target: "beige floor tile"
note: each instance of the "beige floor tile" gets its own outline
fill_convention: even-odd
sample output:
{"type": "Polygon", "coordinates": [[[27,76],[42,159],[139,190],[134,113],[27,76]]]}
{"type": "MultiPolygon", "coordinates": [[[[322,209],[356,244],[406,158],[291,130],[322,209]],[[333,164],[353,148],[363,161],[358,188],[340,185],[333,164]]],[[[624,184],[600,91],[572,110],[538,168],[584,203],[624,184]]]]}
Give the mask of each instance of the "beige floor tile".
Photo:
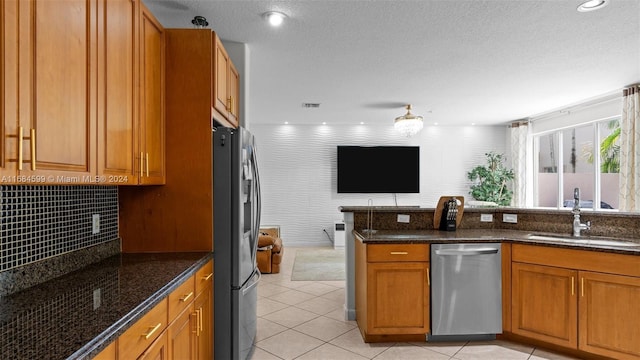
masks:
{"type": "Polygon", "coordinates": [[[314,298],[313,295],[296,290],[291,290],[290,290],[268,296],[269,299],[277,301],[286,304],[291,305],[295,305],[300,303],[314,298]]]}
{"type": "Polygon", "coordinates": [[[385,350],[374,358],[376,360],[412,360],[416,359],[425,360],[450,360],[449,356],[418,346],[410,344],[396,344],[396,345],[385,350]]]}
{"type": "Polygon", "coordinates": [[[394,345],[394,343],[365,343],[362,338],[358,328],[354,328],[354,329],[330,341],[330,343],[334,345],[368,358],[372,358],[378,355],[390,347],[394,345]]]}
{"type": "Polygon", "coordinates": [[[323,298],[342,302],[340,303],[345,303],[345,289],[338,289],[322,295],[321,297],[323,298]]]}
{"type": "Polygon", "coordinates": [[[315,337],[324,341],[329,341],[353,329],[354,325],[350,323],[341,322],[333,319],[322,316],[297,326],[293,329],[306,334],[315,337]]]}
{"type": "Polygon", "coordinates": [[[463,347],[459,352],[455,354],[455,359],[466,360],[484,360],[507,359],[511,360],[528,359],[533,351],[535,349],[531,346],[497,340],[496,341],[478,342],[470,342],[463,347]]]}
{"type": "Polygon", "coordinates": [[[291,281],[290,276],[286,278],[281,278],[272,282],[274,284],[282,286],[291,289],[296,289],[306,285],[312,284],[315,282],[311,281],[291,281]]]}
{"type": "Polygon", "coordinates": [[[287,330],[288,328],[276,323],[266,319],[258,317],[257,320],[257,327],[256,342],[260,341],[282,332],[287,330]]]}
{"type": "Polygon", "coordinates": [[[342,281],[318,281],[321,283],[327,285],[333,286],[337,288],[344,288],[346,287],[346,283],[343,279],[342,281]]]}
{"type": "Polygon", "coordinates": [[[269,283],[263,283],[261,280],[258,285],[258,296],[263,297],[269,297],[269,296],[278,294],[289,290],[290,289],[275,284],[269,283]]]}
{"type": "Polygon", "coordinates": [[[266,319],[272,321],[288,328],[292,328],[303,323],[311,320],[319,316],[311,312],[293,307],[290,307],[274,312],[263,317],[266,319]]]}
{"type": "Polygon", "coordinates": [[[257,347],[266,351],[283,359],[293,359],[314,349],[322,345],[325,342],[293,330],[288,330],[273,336],[256,344],[257,347]]]}
{"type": "Polygon", "coordinates": [[[556,353],[543,349],[536,348],[532,355],[529,359],[532,360],[575,360],[580,359],[568,355],[556,353]]]}
{"type": "Polygon", "coordinates": [[[252,355],[249,360],[282,360],[282,358],[269,353],[261,348],[255,347],[252,355]]]}
{"type": "Polygon", "coordinates": [[[313,312],[320,315],[323,315],[336,310],[341,310],[343,307],[343,303],[338,302],[318,297],[311,299],[295,305],[296,307],[301,308],[305,310],[313,312]]]}
{"type": "Polygon", "coordinates": [[[324,316],[332,318],[341,321],[349,321],[345,319],[345,315],[344,304],[342,304],[340,308],[332,311],[328,313],[324,314],[324,316]]]}
{"type": "Polygon", "coordinates": [[[337,288],[332,286],[323,284],[318,282],[313,282],[315,283],[305,285],[298,288],[296,290],[310,294],[315,296],[319,296],[327,294],[337,290],[337,288]]]}
{"type": "Polygon", "coordinates": [[[304,360],[363,360],[368,359],[352,352],[351,352],[330,344],[325,344],[295,359],[304,360]]]}
{"type": "Polygon", "coordinates": [[[288,307],[288,305],[266,298],[259,298],[257,305],[257,316],[259,317],[264,316],[269,314],[283,309],[288,307]]]}
{"type": "Polygon", "coordinates": [[[454,356],[458,352],[460,351],[467,342],[432,342],[412,343],[412,344],[440,353],[450,356],[454,356]]]}

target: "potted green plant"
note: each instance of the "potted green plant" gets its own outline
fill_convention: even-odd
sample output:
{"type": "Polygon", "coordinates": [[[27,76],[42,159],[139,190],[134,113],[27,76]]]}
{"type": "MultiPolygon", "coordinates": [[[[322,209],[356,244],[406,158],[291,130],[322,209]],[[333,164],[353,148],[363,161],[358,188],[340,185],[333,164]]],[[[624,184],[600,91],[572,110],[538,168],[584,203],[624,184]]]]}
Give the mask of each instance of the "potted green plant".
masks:
{"type": "Polygon", "coordinates": [[[468,179],[474,183],[470,187],[470,194],[475,200],[493,202],[499,205],[505,206],[510,205],[512,199],[513,193],[508,187],[508,183],[514,179],[515,175],[512,169],[507,169],[504,165],[505,158],[503,154],[498,154],[494,152],[485,153],[487,164],[477,166],[467,173],[468,179]]]}

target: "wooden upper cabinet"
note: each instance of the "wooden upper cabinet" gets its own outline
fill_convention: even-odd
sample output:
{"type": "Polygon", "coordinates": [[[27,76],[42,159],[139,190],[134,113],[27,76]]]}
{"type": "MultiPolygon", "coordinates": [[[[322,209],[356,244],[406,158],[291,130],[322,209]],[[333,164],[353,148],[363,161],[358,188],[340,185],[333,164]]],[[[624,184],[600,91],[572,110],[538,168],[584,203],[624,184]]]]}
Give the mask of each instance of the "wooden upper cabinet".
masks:
{"type": "Polygon", "coordinates": [[[214,107],[219,113],[226,117],[228,110],[228,101],[229,97],[228,90],[228,85],[227,81],[228,79],[229,57],[220,39],[215,34],[214,39],[214,77],[213,81],[214,93],[213,92],[214,100],[213,98],[214,107]]]}
{"type": "Polygon", "coordinates": [[[141,165],[140,184],[165,184],[165,103],[164,99],[165,65],[164,28],[142,3],[141,7],[142,11],[140,31],[140,73],[140,89],[141,93],[140,120],[140,147],[138,159],[141,165]]]}
{"type": "Polygon", "coordinates": [[[3,1],[0,4],[0,56],[0,174],[3,183],[12,182],[16,173],[16,169],[18,141],[17,137],[18,125],[18,57],[18,17],[18,1],[3,1]]]}
{"type": "Polygon", "coordinates": [[[577,280],[578,272],[574,270],[538,265],[513,262],[512,267],[512,332],[516,334],[571,348],[577,348],[577,280]]]}
{"type": "MultiPolygon", "coordinates": [[[[96,19],[96,2],[84,0],[51,1],[43,0],[19,1],[20,11],[19,38],[20,88],[19,96],[20,124],[25,129],[24,137],[29,139],[25,143],[23,154],[24,160],[31,160],[20,175],[44,175],[58,177],[90,176],[96,174],[96,110],[97,71],[95,67],[97,52],[96,19]]],[[[56,179],[56,184],[65,181],[56,179]]]]}
{"type": "Polygon", "coordinates": [[[239,121],[238,113],[239,105],[239,75],[235,67],[232,63],[219,37],[214,33],[213,40],[214,44],[213,81],[213,105],[214,111],[213,116],[217,121],[226,126],[233,127],[239,127],[239,121]]]}
{"type": "Polygon", "coordinates": [[[636,359],[640,358],[640,303],[640,278],[599,273],[580,271],[579,322],[579,349],[595,354],[617,359],[636,359]]]}
{"type": "Polygon", "coordinates": [[[229,121],[237,126],[239,125],[239,85],[239,74],[233,63],[230,60],[229,64],[228,83],[228,93],[230,101],[229,104],[229,114],[228,112],[229,121]]]}
{"type": "Polygon", "coordinates": [[[139,2],[135,0],[99,0],[99,20],[98,29],[100,45],[98,55],[98,78],[100,83],[105,85],[98,88],[98,172],[107,183],[116,185],[137,184],[138,180],[136,157],[138,150],[137,100],[138,96],[136,63],[138,59],[138,34],[139,2]]]}

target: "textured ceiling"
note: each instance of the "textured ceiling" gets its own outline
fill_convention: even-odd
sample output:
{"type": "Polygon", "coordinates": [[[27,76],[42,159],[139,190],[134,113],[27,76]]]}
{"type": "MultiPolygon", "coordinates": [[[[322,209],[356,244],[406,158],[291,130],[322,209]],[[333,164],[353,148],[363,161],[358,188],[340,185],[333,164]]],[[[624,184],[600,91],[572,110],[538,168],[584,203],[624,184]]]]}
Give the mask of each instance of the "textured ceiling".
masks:
{"type": "Polygon", "coordinates": [[[272,123],[317,124],[323,121],[331,124],[388,123],[404,112],[402,104],[412,103],[415,113],[424,116],[426,124],[456,125],[469,124],[499,124],[532,116],[603,95],[640,81],[640,0],[613,0],[603,9],[587,13],[576,12],[580,0],[469,0],[417,1],[346,0],[248,1],[144,0],[166,28],[190,28],[194,15],[203,15],[223,40],[248,44],[250,55],[250,84],[249,105],[252,123],[272,123]],[[283,11],[289,17],[280,28],[269,28],[260,15],[269,10],[283,11]],[[302,108],[304,102],[322,103],[319,109],[302,108]]]}

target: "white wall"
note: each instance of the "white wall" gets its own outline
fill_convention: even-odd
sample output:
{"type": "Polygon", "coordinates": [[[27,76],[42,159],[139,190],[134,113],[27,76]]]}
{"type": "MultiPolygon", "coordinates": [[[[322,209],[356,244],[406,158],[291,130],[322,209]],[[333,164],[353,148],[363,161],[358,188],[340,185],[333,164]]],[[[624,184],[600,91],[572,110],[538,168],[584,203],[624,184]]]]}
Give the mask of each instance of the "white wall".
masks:
{"type": "MultiPolygon", "coordinates": [[[[420,194],[397,194],[397,201],[400,206],[415,205],[434,208],[441,195],[461,195],[468,199],[469,183],[465,175],[472,167],[485,163],[485,153],[491,151],[507,153],[505,143],[507,127],[503,126],[427,127],[419,134],[411,138],[405,138],[396,133],[392,126],[352,125],[270,125],[252,124],[250,130],[256,137],[262,189],[262,225],[280,225],[283,241],[291,246],[327,246],[331,244],[323,229],[332,236],[333,222],[343,216],[338,210],[339,206],[366,206],[369,198],[377,207],[394,205],[393,194],[338,194],[336,188],[336,154],[338,145],[371,145],[421,146],[420,194]]],[[[362,169],[362,177],[373,176],[383,169],[384,164],[380,164],[380,169],[362,169]]]]}

